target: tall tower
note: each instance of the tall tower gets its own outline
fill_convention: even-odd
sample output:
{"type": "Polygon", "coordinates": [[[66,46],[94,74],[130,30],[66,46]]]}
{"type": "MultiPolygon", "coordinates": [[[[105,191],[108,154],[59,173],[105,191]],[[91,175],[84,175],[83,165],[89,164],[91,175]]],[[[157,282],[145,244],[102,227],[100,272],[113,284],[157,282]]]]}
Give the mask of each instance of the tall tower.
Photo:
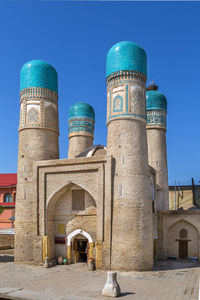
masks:
{"type": "Polygon", "coordinates": [[[113,171],[114,184],[113,191],[113,212],[111,268],[125,270],[151,270],[153,265],[152,204],[148,160],[146,125],[146,114],[145,107],[147,60],[145,51],[135,43],[124,41],[114,45],[108,52],[106,70],[107,74],[107,125],[108,129],[107,142],[107,153],[113,155],[115,164],[115,168],[113,171]]]}
{"type": "Polygon", "coordinates": [[[55,159],[59,158],[59,149],[58,138],[59,134],[58,121],[58,105],[57,82],[57,72],[53,67],[44,61],[38,60],[32,60],[24,65],[21,70],[20,77],[20,115],[19,134],[18,157],[18,171],[16,209],[15,238],[15,261],[33,261],[33,245],[34,241],[33,232],[34,225],[33,214],[33,204],[36,200],[36,196],[32,188],[33,174],[33,162],[41,160],[55,159]]]}
{"type": "Polygon", "coordinates": [[[71,107],[69,111],[69,122],[68,120],[69,128],[69,139],[68,158],[73,158],[80,154],[83,151],[93,145],[94,133],[95,114],[94,110],[92,106],[86,103],[82,102],[78,102],[72,106],[71,107]]]}
{"type": "Polygon", "coordinates": [[[157,171],[156,180],[157,185],[159,190],[158,193],[157,210],[169,210],[168,180],[167,156],[166,145],[166,123],[167,105],[167,101],[165,96],[158,91],[158,87],[154,84],[150,84],[147,89],[146,96],[147,127],[146,125],[147,132],[148,150],[148,154],[149,164],[157,171]]]}

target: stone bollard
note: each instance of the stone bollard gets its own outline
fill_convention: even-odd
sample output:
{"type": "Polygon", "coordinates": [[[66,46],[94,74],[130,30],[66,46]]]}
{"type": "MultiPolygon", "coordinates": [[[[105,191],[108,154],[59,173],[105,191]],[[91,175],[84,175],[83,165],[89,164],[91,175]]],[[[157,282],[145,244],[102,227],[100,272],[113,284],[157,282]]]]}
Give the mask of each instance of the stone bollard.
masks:
{"type": "Polygon", "coordinates": [[[49,268],[49,259],[50,261],[49,257],[45,257],[45,261],[44,266],[45,268],[49,268]]]}
{"type": "Polygon", "coordinates": [[[94,271],[95,269],[95,264],[94,259],[89,259],[88,262],[88,270],[90,271],[94,271]]]}
{"type": "Polygon", "coordinates": [[[112,271],[108,272],[107,273],[107,280],[105,285],[102,291],[102,295],[105,296],[112,297],[116,297],[120,296],[121,290],[120,292],[120,287],[117,281],[117,273],[115,272],[110,272],[112,271]]]}

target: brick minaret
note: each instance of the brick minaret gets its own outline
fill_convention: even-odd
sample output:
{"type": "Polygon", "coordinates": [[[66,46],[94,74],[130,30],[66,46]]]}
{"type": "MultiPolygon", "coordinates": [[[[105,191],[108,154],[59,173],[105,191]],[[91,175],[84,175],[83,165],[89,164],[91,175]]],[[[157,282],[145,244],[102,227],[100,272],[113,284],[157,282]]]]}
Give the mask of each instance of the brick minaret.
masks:
{"type": "Polygon", "coordinates": [[[33,233],[36,220],[33,220],[33,203],[37,200],[32,187],[33,173],[33,162],[41,160],[46,160],[59,158],[59,149],[58,138],[59,134],[58,121],[58,104],[57,81],[57,72],[52,66],[45,62],[40,60],[34,60],[26,63],[22,68],[20,75],[20,116],[19,133],[17,187],[16,211],[15,234],[15,261],[33,261],[33,247],[36,248],[36,243],[41,243],[43,239],[34,232],[33,233]]]}
{"type": "Polygon", "coordinates": [[[83,151],[93,145],[94,133],[95,114],[94,110],[91,105],[88,104],[83,102],[79,102],[71,106],[69,113],[69,141],[68,154],[68,158],[73,158],[80,154],[83,151]]]}
{"type": "Polygon", "coordinates": [[[165,96],[158,91],[158,87],[154,84],[150,83],[146,93],[146,102],[147,124],[146,128],[147,130],[148,152],[149,163],[156,171],[156,182],[158,191],[157,208],[159,210],[168,210],[169,208],[168,180],[167,156],[166,143],[166,123],[167,105],[167,101],[165,96]]]}
{"type": "Polygon", "coordinates": [[[120,270],[152,270],[153,262],[152,214],[152,205],[149,172],[146,127],[146,112],[145,108],[147,60],[145,51],[139,46],[131,42],[121,42],[114,45],[109,51],[107,57],[107,125],[108,129],[107,142],[107,154],[113,155],[114,161],[113,177],[114,181],[113,192],[112,250],[111,255],[111,268],[120,270]]]}

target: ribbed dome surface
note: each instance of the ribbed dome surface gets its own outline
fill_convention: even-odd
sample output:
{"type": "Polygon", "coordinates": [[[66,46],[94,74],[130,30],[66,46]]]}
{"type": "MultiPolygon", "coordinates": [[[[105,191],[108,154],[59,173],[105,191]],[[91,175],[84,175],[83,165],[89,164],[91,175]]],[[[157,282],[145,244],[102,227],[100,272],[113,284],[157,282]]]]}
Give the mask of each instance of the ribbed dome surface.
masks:
{"type": "Polygon", "coordinates": [[[106,76],[108,76],[114,72],[121,71],[129,70],[138,71],[144,74],[145,76],[147,73],[147,59],[145,51],[138,45],[132,42],[128,41],[123,41],[114,45],[109,51],[107,55],[106,68],[106,76]]]}
{"type": "Polygon", "coordinates": [[[146,110],[157,109],[161,109],[166,111],[167,109],[167,101],[165,96],[158,91],[156,90],[151,90],[146,92],[146,110]]]}
{"type": "Polygon", "coordinates": [[[88,118],[95,119],[95,114],[94,110],[92,106],[84,102],[78,102],[71,106],[69,112],[69,119],[79,117],[84,117],[88,118]]]}
{"type": "Polygon", "coordinates": [[[57,73],[55,69],[50,65],[46,62],[41,60],[33,60],[24,64],[22,68],[21,67],[20,78],[20,90],[31,87],[38,87],[47,88],[53,91],[57,92],[58,90],[58,82],[57,73]]]}

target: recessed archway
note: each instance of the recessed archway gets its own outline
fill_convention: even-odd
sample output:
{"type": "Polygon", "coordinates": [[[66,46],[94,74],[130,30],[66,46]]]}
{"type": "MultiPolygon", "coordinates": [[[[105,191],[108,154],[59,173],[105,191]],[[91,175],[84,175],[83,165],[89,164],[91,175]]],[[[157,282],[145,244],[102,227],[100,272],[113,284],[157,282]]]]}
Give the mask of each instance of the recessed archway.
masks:
{"type": "Polygon", "coordinates": [[[97,226],[97,207],[96,202],[89,192],[78,185],[74,183],[70,182],[67,186],[56,192],[49,202],[47,208],[47,226],[46,230],[49,237],[50,243],[50,252],[52,258],[57,258],[60,256],[66,257],[69,250],[65,247],[70,245],[72,239],[73,242],[72,251],[72,262],[73,260],[73,254],[74,244],[76,244],[76,248],[84,248],[84,252],[86,247],[89,253],[90,246],[96,238],[97,226]]]}
{"type": "Polygon", "coordinates": [[[176,222],[169,227],[167,233],[167,245],[168,243],[167,252],[167,256],[170,257],[172,256],[178,258],[183,259],[187,259],[190,257],[198,257],[199,255],[199,231],[194,225],[183,219],[176,222]]]}

